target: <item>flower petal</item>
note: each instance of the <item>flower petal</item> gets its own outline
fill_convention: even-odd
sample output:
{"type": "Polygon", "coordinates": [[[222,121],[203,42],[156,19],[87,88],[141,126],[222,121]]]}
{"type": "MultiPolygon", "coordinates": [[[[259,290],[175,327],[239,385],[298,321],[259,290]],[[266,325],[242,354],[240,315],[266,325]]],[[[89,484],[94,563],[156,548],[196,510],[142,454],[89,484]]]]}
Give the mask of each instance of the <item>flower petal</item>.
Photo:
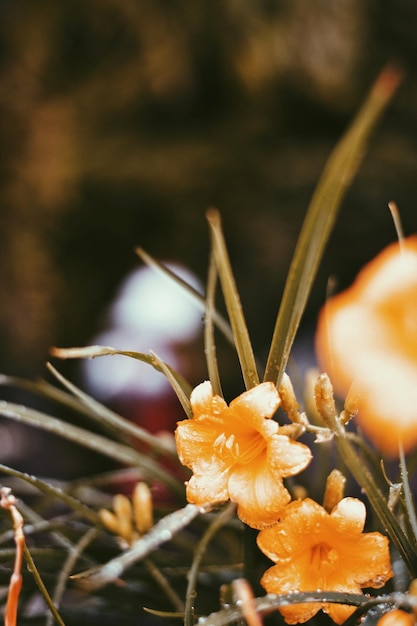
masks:
{"type": "MultiPolygon", "coordinates": [[[[295,603],[278,609],[284,618],[286,623],[291,624],[303,623],[314,617],[323,606],[319,603],[295,603]]],[[[270,585],[265,578],[265,574],[261,581],[261,585],[266,589],[267,593],[276,594],[284,593],[281,591],[272,584],[270,585]]]]}
{"type": "Polygon", "coordinates": [[[229,480],[229,494],[231,500],[238,503],[238,516],[246,523],[253,528],[263,528],[276,522],[282,509],[290,500],[290,496],[279,477],[270,468],[265,454],[263,459],[256,459],[251,463],[233,468],[229,480]]]}
{"type": "Polygon", "coordinates": [[[384,614],[377,622],[377,626],[414,626],[415,624],[414,616],[399,609],[393,609],[384,614]]]}
{"type": "MultiPolygon", "coordinates": [[[[337,624],[342,624],[352,615],[356,608],[348,605],[332,603],[328,603],[323,605],[323,611],[328,614],[331,619],[337,624]]],[[[356,591],[351,590],[349,593],[361,593],[360,589],[356,591]]]]}
{"type": "Polygon", "coordinates": [[[310,540],[314,543],[317,532],[322,532],[323,525],[328,522],[330,517],[320,505],[311,499],[293,501],[282,510],[279,523],[273,527],[262,530],[257,537],[258,546],[269,558],[277,563],[285,562],[289,559],[293,560],[299,553],[303,554],[310,545],[310,540]]]}
{"type": "MultiPolygon", "coordinates": [[[[262,577],[260,583],[268,593],[278,594],[291,593],[296,593],[303,590],[303,572],[308,570],[309,566],[308,558],[308,554],[304,553],[303,558],[304,562],[301,568],[300,563],[296,563],[289,561],[282,566],[282,564],[269,568],[262,577]]],[[[322,607],[320,603],[301,603],[299,604],[292,604],[279,609],[286,622],[290,624],[303,623],[313,617],[322,607]]],[[[314,590],[314,585],[313,588],[309,588],[308,591],[314,590]]]]}
{"type": "Polygon", "coordinates": [[[295,475],[307,467],[312,458],[312,454],[310,448],[303,444],[295,441],[284,435],[277,435],[273,436],[268,442],[267,446],[268,462],[271,468],[284,477],[295,475]]]}
{"type": "Polygon", "coordinates": [[[221,466],[220,461],[217,470],[215,464],[211,469],[211,471],[203,473],[194,473],[186,485],[186,496],[189,503],[201,505],[208,503],[216,504],[229,500],[228,481],[230,469],[221,466]]]}
{"type": "Polygon", "coordinates": [[[207,416],[217,422],[217,416],[221,415],[223,411],[226,411],[228,407],[225,401],[220,396],[214,395],[210,381],[205,381],[194,388],[190,396],[190,402],[194,418],[195,419],[203,418],[207,416]]]}
{"type": "Polygon", "coordinates": [[[318,580],[310,581],[310,555],[308,550],[305,550],[298,555],[296,559],[290,558],[285,561],[280,560],[279,564],[267,569],[261,580],[261,585],[265,588],[268,593],[284,593],[306,591],[313,591],[321,587],[318,580]]]}
{"type": "Polygon", "coordinates": [[[284,618],[286,623],[291,624],[304,623],[313,617],[322,607],[320,603],[298,603],[283,607],[279,609],[284,618]]]}
{"type": "Polygon", "coordinates": [[[331,513],[331,518],[335,523],[339,533],[346,535],[351,534],[360,534],[363,530],[366,518],[366,509],[363,502],[356,498],[348,497],[341,499],[331,513]]]}
{"type": "Polygon", "coordinates": [[[216,425],[206,421],[200,422],[194,419],[189,419],[178,422],[175,434],[177,450],[179,458],[182,464],[192,469],[207,469],[211,464],[216,462],[216,459],[214,443],[219,433],[216,425]]]}
{"type": "MultiPolygon", "coordinates": [[[[265,422],[264,418],[271,418],[280,405],[280,398],[277,390],[275,386],[272,382],[264,382],[248,390],[233,400],[230,404],[229,409],[233,419],[237,419],[262,433],[262,429],[265,422]]],[[[278,424],[276,429],[272,429],[275,433],[278,428],[278,424]]],[[[272,428],[268,425],[267,428],[272,428]]]]}
{"type": "Polygon", "coordinates": [[[402,440],[406,452],[417,445],[417,236],[389,246],[367,265],[360,273],[351,287],[328,301],[320,314],[316,337],[316,348],[320,365],[328,373],[337,393],[344,397],[352,381],[359,386],[363,397],[356,419],[367,436],[380,450],[389,456],[398,456],[398,440],[402,440]]]}
{"type": "Polygon", "coordinates": [[[349,567],[351,574],[351,579],[355,581],[357,585],[363,588],[369,587],[378,588],[382,587],[393,575],[390,564],[389,542],[386,537],[377,532],[361,534],[355,541],[355,550],[349,549],[349,543],[345,547],[345,559],[349,563],[349,567]]]}

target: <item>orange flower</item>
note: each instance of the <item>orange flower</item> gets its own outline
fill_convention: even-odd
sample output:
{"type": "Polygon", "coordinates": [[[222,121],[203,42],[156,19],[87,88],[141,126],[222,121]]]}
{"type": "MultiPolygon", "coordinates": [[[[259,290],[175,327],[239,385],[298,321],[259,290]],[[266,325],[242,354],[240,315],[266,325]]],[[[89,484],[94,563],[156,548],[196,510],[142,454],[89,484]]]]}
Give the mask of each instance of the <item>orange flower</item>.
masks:
{"type": "Polygon", "coordinates": [[[311,453],[308,447],[292,440],[286,435],[280,433],[279,424],[271,418],[280,404],[280,399],[274,383],[262,383],[243,393],[228,406],[221,396],[213,395],[211,383],[207,380],[193,390],[190,400],[194,418],[179,422],[176,431],[177,450],[181,462],[192,470],[193,474],[187,485],[187,498],[190,503],[199,504],[224,502],[229,499],[238,504],[238,516],[253,528],[262,528],[275,522],[281,509],[291,499],[281,479],[296,474],[305,468],[311,460],[311,453]]]}
{"type": "Polygon", "coordinates": [[[328,373],[337,393],[344,397],[353,381],[357,387],[358,413],[357,418],[363,431],[382,451],[391,456],[398,455],[398,444],[401,439],[405,449],[409,450],[417,445],[417,237],[411,237],[402,242],[390,245],[362,270],[351,287],[328,301],[320,314],[316,339],[316,348],[320,366],[328,373]]]}
{"type": "Polygon", "coordinates": [[[410,614],[402,610],[398,609],[393,609],[382,616],[377,622],[377,626],[414,626],[415,622],[414,617],[410,614]]]}
{"type": "MultiPolygon", "coordinates": [[[[356,498],[343,498],[330,513],[310,498],[304,500],[294,501],[285,507],[277,524],[260,532],[257,540],[260,548],[276,565],[267,570],[261,579],[261,583],[268,593],[283,593],[309,591],[331,591],[360,594],[362,587],[380,587],[392,576],[387,538],[376,532],[363,534],[366,513],[364,504],[356,498]]],[[[322,608],[338,625],[346,620],[353,611],[355,607],[329,603],[303,603],[283,607],[279,609],[287,623],[292,624],[307,621],[322,608]]]]}

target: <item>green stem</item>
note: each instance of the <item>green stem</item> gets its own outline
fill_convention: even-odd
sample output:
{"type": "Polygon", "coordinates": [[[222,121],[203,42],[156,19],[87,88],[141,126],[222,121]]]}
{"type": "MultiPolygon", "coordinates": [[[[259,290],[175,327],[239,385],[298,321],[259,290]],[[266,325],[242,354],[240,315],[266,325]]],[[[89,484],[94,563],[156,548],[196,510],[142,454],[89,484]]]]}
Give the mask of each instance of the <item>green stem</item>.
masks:
{"type": "Polygon", "coordinates": [[[192,626],[194,622],[194,606],[196,595],[196,588],[198,575],[201,561],[206,551],[208,544],[219,529],[228,522],[230,518],[234,515],[236,508],[235,503],[229,503],[219,514],[209,526],[199,542],[195,551],[193,562],[188,574],[188,583],[186,595],[186,602],[184,616],[184,626],[192,626]]]}
{"type": "Polygon", "coordinates": [[[154,563],[149,557],[144,560],[145,565],[155,582],[165,594],[171,603],[178,613],[182,614],[184,610],[184,606],[182,601],[167,579],[162,572],[154,563]]]}
{"type": "Polygon", "coordinates": [[[28,569],[33,576],[43,598],[57,623],[61,626],[65,626],[65,625],[52,600],[47,589],[46,588],[29,551],[26,545],[24,547],[24,554],[27,564],[28,569]]]}
{"type": "MultiPolygon", "coordinates": [[[[58,576],[52,600],[53,606],[58,610],[72,570],[78,559],[87,547],[98,535],[100,531],[96,528],[92,527],[82,536],[75,546],[71,549],[63,566],[58,576]]],[[[54,620],[54,616],[51,611],[46,621],[46,626],[52,626],[54,620]]]]}
{"type": "Polygon", "coordinates": [[[405,458],[404,450],[402,445],[400,442],[399,449],[399,453],[401,474],[402,484],[405,502],[405,506],[407,513],[408,519],[413,533],[414,541],[415,543],[417,540],[417,522],[416,513],[409,484],[407,468],[405,458]]]}

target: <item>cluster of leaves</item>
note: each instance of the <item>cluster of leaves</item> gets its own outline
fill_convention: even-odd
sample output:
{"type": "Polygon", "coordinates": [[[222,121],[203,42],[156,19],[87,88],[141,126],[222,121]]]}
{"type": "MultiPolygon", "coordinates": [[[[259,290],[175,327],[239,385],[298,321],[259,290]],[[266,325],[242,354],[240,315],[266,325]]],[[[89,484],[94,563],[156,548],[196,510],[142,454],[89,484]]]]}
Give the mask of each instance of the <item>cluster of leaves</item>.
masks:
{"type": "MultiPolygon", "coordinates": [[[[359,608],[347,622],[351,624],[374,605],[416,607],[411,594],[395,592],[376,597],[330,592],[263,596],[257,582],[267,566],[261,555],[253,560],[253,535],[236,518],[233,502],[216,509],[186,503],[184,485],[190,473],[179,464],[174,446],[107,409],[65,379],[51,364],[47,366],[64,389],[43,381],[35,383],[3,376],[1,384],[25,389],[83,417],[84,427],[28,407],[6,402],[0,403],[0,415],[59,435],[112,459],[121,469],[104,474],[68,482],[37,478],[1,464],[4,484],[19,495],[18,509],[24,520],[25,547],[24,554],[27,564],[19,600],[20,623],[46,623],[77,624],[100,622],[137,623],[140,606],[148,609],[150,624],[158,619],[179,620],[190,626],[198,620],[210,626],[220,626],[244,619],[252,626],[260,623],[260,616],[291,602],[350,604],[359,608]],[[144,480],[154,492],[155,524],[148,532],[126,544],[109,528],[99,511],[114,508],[113,494],[118,487],[144,480]]],[[[290,268],[262,380],[279,386],[287,366],[294,339],[327,241],[345,192],[356,172],[370,134],[399,82],[399,73],[389,68],[381,75],[354,122],[332,154],[309,207],[290,268]]],[[[205,348],[208,376],[216,393],[222,390],[216,355],[215,329],[225,334],[236,350],[247,390],[260,383],[259,370],[246,326],[217,211],[207,213],[213,242],[205,299],[186,287],[205,313],[205,348]],[[226,305],[228,322],[216,313],[215,300],[218,277],[226,305]]],[[[417,534],[405,464],[402,458],[402,479],[395,502],[405,521],[401,525],[393,512],[392,489],[359,438],[348,434],[328,398],[321,398],[322,414],[329,408],[326,429],[312,432],[333,440],[345,464],[364,491],[411,577],[417,577],[417,534]]],[[[96,346],[88,348],[55,350],[53,355],[63,358],[91,358],[120,354],[143,361],[167,376],[187,416],[192,417],[189,383],[155,354],[143,354],[96,346]]],[[[2,519],[1,577],[5,599],[11,596],[8,584],[14,554],[10,547],[15,532],[6,514],[2,519]]],[[[168,272],[140,249],[141,258],[161,271],[168,272]]],[[[318,472],[314,480],[326,481],[318,472]]],[[[149,618],[141,614],[141,624],[149,618]]]]}

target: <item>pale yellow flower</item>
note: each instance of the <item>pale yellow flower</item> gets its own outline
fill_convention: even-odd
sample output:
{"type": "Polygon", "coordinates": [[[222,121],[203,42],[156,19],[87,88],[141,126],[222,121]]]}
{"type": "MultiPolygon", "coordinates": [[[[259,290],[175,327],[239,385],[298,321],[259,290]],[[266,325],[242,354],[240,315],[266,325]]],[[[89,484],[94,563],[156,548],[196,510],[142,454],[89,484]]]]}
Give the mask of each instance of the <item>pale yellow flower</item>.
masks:
{"type": "Polygon", "coordinates": [[[176,431],[177,450],[181,462],[192,470],[193,474],[187,484],[186,493],[188,501],[195,504],[218,503],[230,500],[238,504],[238,515],[246,523],[255,528],[262,528],[275,523],[283,506],[289,502],[290,496],[282,481],[283,477],[293,476],[305,468],[311,460],[311,453],[308,447],[280,433],[280,425],[271,418],[280,404],[279,394],[273,383],[262,383],[243,393],[227,405],[223,398],[213,394],[211,383],[206,381],[195,388],[190,396],[193,418],[179,422],[176,431]]]}

